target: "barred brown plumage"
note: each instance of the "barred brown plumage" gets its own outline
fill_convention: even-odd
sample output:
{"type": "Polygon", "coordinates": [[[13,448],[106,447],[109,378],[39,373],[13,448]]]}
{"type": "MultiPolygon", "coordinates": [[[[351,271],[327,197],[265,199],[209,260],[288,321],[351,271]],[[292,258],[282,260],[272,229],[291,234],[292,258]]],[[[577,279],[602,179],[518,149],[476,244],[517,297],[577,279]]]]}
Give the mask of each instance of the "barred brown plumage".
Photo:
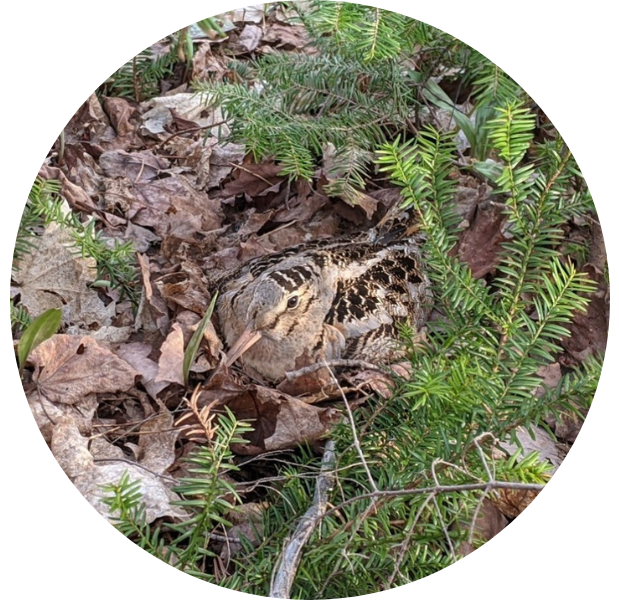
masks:
{"type": "Polygon", "coordinates": [[[241,357],[245,366],[271,381],[284,379],[285,373],[311,364],[320,359],[331,360],[341,358],[387,362],[398,356],[400,350],[395,342],[397,322],[408,320],[416,331],[426,322],[431,298],[428,279],[423,270],[419,247],[414,237],[392,241],[321,241],[286,249],[275,254],[252,260],[218,281],[220,293],[217,311],[224,338],[228,348],[228,365],[241,357]]]}

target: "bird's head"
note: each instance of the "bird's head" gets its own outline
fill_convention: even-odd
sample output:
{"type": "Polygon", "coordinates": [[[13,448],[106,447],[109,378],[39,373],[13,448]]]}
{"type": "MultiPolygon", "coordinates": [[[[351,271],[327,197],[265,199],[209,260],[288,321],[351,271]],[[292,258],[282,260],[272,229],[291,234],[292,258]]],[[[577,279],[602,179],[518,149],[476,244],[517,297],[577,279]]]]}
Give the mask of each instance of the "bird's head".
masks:
{"type": "Polygon", "coordinates": [[[314,337],[321,329],[328,302],[330,306],[330,298],[325,298],[324,284],[317,269],[301,264],[289,266],[266,271],[246,286],[235,303],[239,310],[246,310],[242,316],[244,329],[232,346],[228,354],[227,364],[233,364],[244,352],[264,338],[278,344],[288,345],[292,339],[298,339],[300,344],[314,337]]]}

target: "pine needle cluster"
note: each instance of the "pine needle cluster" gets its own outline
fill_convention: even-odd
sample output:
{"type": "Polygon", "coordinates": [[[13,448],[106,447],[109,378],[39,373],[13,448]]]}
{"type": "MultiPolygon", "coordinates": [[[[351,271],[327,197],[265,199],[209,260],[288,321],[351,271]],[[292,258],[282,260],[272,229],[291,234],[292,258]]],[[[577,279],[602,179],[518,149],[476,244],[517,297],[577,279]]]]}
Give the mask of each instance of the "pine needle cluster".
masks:
{"type": "Polygon", "coordinates": [[[494,107],[507,100],[524,96],[521,89],[495,65],[461,42],[439,30],[403,15],[380,9],[347,3],[315,1],[306,12],[299,9],[299,20],[307,27],[315,53],[270,53],[255,60],[230,63],[231,83],[222,85],[194,81],[194,87],[205,94],[208,104],[220,107],[231,121],[233,139],[246,144],[257,160],[272,158],[282,165],[284,175],[308,180],[313,177],[327,147],[333,144],[338,171],[348,173],[349,184],[342,193],[364,188],[363,174],[371,165],[371,152],[375,146],[401,135],[408,137],[416,133],[421,121],[421,108],[427,105],[449,109],[476,148],[476,155],[482,156],[486,150],[483,140],[477,140],[481,127],[494,113],[494,107]],[[479,113],[476,118],[461,111],[436,82],[450,74],[455,75],[470,89],[479,113]]]}

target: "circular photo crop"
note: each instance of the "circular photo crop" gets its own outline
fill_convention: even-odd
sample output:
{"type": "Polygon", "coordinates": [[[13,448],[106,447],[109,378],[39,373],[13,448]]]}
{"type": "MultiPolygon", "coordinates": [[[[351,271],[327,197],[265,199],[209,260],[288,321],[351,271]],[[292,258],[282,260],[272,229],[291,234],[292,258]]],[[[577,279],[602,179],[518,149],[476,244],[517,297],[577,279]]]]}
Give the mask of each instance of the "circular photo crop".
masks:
{"type": "Polygon", "coordinates": [[[262,4],[203,19],[163,38],[124,64],[94,91],[63,129],[32,184],[15,243],[11,288],[11,322],[17,361],[27,401],[41,433],[67,476],[99,514],[143,549],[182,572],[226,588],[274,598],[346,598],[387,590],[433,574],[473,552],[519,516],[549,481],[576,439],[597,387],[608,333],[609,281],[604,241],[593,200],[573,154],[543,111],[512,78],[479,52],[440,30],[400,14],[347,2],[306,1],[262,4]]]}

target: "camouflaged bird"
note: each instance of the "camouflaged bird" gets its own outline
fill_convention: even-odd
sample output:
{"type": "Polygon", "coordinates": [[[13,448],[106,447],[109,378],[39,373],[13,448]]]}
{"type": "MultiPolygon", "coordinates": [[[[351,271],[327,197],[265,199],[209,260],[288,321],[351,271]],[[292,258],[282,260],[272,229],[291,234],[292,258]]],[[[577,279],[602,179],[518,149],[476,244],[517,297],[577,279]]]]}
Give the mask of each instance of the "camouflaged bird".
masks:
{"type": "Polygon", "coordinates": [[[281,381],[287,373],[321,360],[346,359],[387,362],[398,356],[396,322],[408,321],[417,330],[426,322],[431,297],[428,280],[423,271],[418,245],[412,238],[388,242],[372,241],[352,241],[321,242],[289,248],[272,255],[252,260],[219,281],[218,319],[228,348],[227,365],[241,358],[245,367],[273,382],[281,381]]]}

